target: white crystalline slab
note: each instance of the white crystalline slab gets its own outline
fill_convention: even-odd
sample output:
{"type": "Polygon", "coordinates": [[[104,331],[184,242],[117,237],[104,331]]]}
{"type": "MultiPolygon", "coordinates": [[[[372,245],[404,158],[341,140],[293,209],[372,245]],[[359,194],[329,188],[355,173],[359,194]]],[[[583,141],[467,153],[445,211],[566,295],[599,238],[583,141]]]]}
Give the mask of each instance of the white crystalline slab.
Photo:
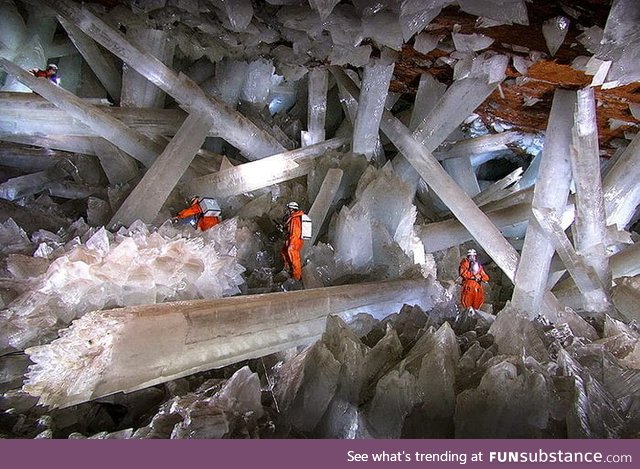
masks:
{"type": "Polygon", "coordinates": [[[328,150],[337,149],[346,143],[346,138],[334,138],[321,143],[264,158],[260,160],[225,169],[213,174],[193,179],[185,184],[188,192],[205,196],[222,198],[245,193],[264,187],[305,175],[311,170],[314,158],[324,155],[328,150]]]}
{"type": "Polygon", "coordinates": [[[241,99],[254,104],[265,104],[269,94],[275,69],[271,60],[258,59],[248,64],[246,75],[246,80],[243,87],[241,95],[241,99]]]}
{"type": "Polygon", "coordinates": [[[603,183],[605,209],[607,214],[607,225],[616,224],[621,230],[632,220],[640,201],[640,185],[636,184],[640,176],[640,166],[638,162],[640,155],[640,132],[634,138],[604,178],[603,183]]]}
{"type": "Polygon", "coordinates": [[[306,138],[303,139],[303,146],[314,144],[325,140],[325,127],[327,100],[328,78],[328,71],[315,68],[309,71],[308,80],[308,132],[304,134],[306,138]]]}
{"type": "Polygon", "coordinates": [[[372,50],[371,46],[367,44],[367,45],[356,47],[348,47],[334,48],[329,57],[331,65],[352,65],[356,67],[363,67],[368,63],[369,63],[372,50]]]}
{"type": "Polygon", "coordinates": [[[48,6],[70,21],[103,46],[113,52],[122,60],[166,92],[187,108],[194,107],[211,115],[220,136],[236,147],[249,159],[257,159],[283,150],[282,145],[263,132],[240,114],[223,105],[215,98],[206,96],[198,86],[185,75],[179,75],[156,59],[131,45],[119,32],[110,27],[87,10],[67,0],[52,0],[48,6]]]}
{"type": "Polygon", "coordinates": [[[377,43],[379,47],[386,46],[397,51],[401,50],[403,42],[403,35],[398,14],[394,12],[384,10],[370,16],[366,16],[362,18],[363,33],[365,38],[370,38],[377,43]]]}
{"type": "Polygon", "coordinates": [[[570,22],[569,19],[563,16],[558,16],[545,21],[542,26],[542,32],[551,56],[554,56],[564,41],[569,27],[570,22]]]}
{"type": "Polygon", "coordinates": [[[451,2],[448,0],[404,0],[400,6],[400,23],[402,30],[404,41],[407,42],[415,34],[421,31],[439,14],[443,7],[451,2]]]}
{"type": "Polygon", "coordinates": [[[512,58],[513,65],[516,70],[522,75],[526,75],[529,67],[530,66],[532,65],[532,62],[522,57],[514,55],[512,58]]]}
{"type": "Polygon", "coordinates": [[[472,76],[478,76],[487,75],[489,84],[498,83],[504,80],[506,76],[506,71],[509,61],[509,57],[505,55],[496,55],[492,56],[484,55],[480,55],[474,59],[473,62],[470,74],[472,76]]]}
{"type": "Polygon", "coordinates": [[[524,0],[459,0],[460,9],[473,15],[485,17],[502,22],[505,24],[510,24],[515,23],[525,25],[529,25],[526,6],[524,0]]]}
{"type": "Polygon", "coordinates": [[[472,113],[493,91],[497,87],[497,83],[488,84],[486,78],[472,77],[456,81],[451,85],[440,99],[430,114],[418,125],[413,133],[414,138],[425,145],[427,151],[432,151],[444,141],[458,125],[472,113]]]}
{"type": "Polygon", "coordinates": [[[613,62],[609,61],[603,61],[599,59],[598,60],[595,56],[590,58],[586,65],[585,74],[594,76],[590,86],[597,86],[603,84],[607,76],[611,66],[613,62]]]}
{"type": "MultiPolygon", "coordinates": [[[[451,210],[457,218],[463,222],[468,230],[509,278],[513,280],[518,260],[518,254],[486,216],[480,211],[469,197],[459,188],[425,146],[412,136],[409,130],[390,114],[386,111],[381,122],[381,129],[390,139],[415,168],[420,175],[451,210]]],[[[358,87],[340,70],[332,66],[331,70],[334,75],[353,96],[359,96],[358,87]]]]}
{"type": "MultiPolygon", "coordinates": [[[[123,66],[122,83],[121,106],[126,107],[151,108],[164,108],[165,92],[136,71],[127,66],[123,66]]],[[[136,46],[146,51],[165,64],[172,64],[175,46],[171,38],[171,31],[132,26],[127,29],[126,37],[136,46]]]]}
{"type": "MultiPolygon", "coordinates": [[[[418,234],[425,248],[426,252],[434,252],[442,250],[464,243],[473,239],[472,235],[468,231],[458,220],[447,220],[441,222],[429,223],[418,227],[418,234]]],[[[524,235],[530,212],[530,204],[516,204],[518,205],[486,213],[489,219],[500,230],[513,230],[519,226],[524,235]]]]}
{"type": "Polygon", "coordinates": [[[576,194],[576,209],[574,239],[574,244],[577,252],[584,256],[586,264],[593,268],[604,286],[610,284],[610,273],[606,248],[607,240],[606,219],[600,170],[600,165],[595,95],[592,87],[577,92],[577,102],[574,120],[575,124],[573,131],[573,142],[571,154],[571,162],[576,194]]]}
{"type": "Polygon", "coordinates": [[[437,159],[441,161],[447,159],[482,154],[484,153],[508,149],[507,144],[515,142],[522,138],[522,133],[514,131],[509,131],[500,133],[487,135],[459,141],[454,144],[434,153],[437,159]]]}
{"type": "Polygon", "coordinates": [[[42,192],[48,183],[63,178],[64,174],[55,169],[46,170],[34,173],[9,179],[0,185],[0,198],[8,200],[16,200],[24,197],[42,192]]]}
{"type": "MultiPolygon", "coordinates": [[[[547,127],[545,144],[536,185],[534,190],[533,207],[554,210],[561,213],[566,206],[571,178],[571,168],[569,158],[572,140],[573,114],[576,101],[576,93],[564,90],[556,90],[547,127]]],[[[518,270],[516,274],[514,291],[512,301],[515,308],[528,314],[532,317],[537,317],[541,312],[546,315],[551,313],[543,310],[542,306],[550,263],[555,249],[544,232],[536,223],[529,223],[518,270]]]]}
{"type": "Polygon", "coordinates": [[[447,172],[465,192],[465,193],[471,197],[476,196],[480,191],[480,190],[477,178],[469,157],[458,157],[460,158],[447,159],[443,161],[443,166],[447,172]]]}
{"type": "Polygon", "coordinates": [[[223,0],[225,12],[234,31],[245,31],[253,16],[253,8],[250,0],[223,0]]]}
{"type": "Polygon", "coordinates": [[[338,314],[344,321],[360,311],[376,311],[376,318],[398,310],[403,303],[422,304],[429,286],[424,280],[394,281],[227,298],[219,300],[171,303],[93,312],[76,321],[61,338],[46,346],[30,348],[28,352],[35,365],[31,367],[25,386],[26,391],[39,397],[42,404],[57,407],[65,407],[121,391],[132,391],[202,371],[227,365],[313,342],[318,339],[324,330],[328,314],[338,314]],[[142,337],[154,337],[152,341],[141,340],[142,337]]]}
{"type": "Polygon", "coordinates": [[[106,57],[104,52],[98,47],[96,43],[79,29],[71,23],[67,21],[62,17],[58,17],[59,22],[64,28],[72,42],[110,95],[114,100],[119,101],[121,93],[122,84],[121,71],[117,69],[111,61],[106,57]]]}
{"type": "Polygon", "coordinates": [[[640,38],[634,42],[627,45],[623,48],[619,58],[612,63],[606,78],[607,82],[603,86],[603,90],[617,86],[625,85],[636,81],[640,81],[640,67],[639,63],[640,57],[640,38]]]}
{"type": "Polygon", "coordinates": [[[412,131],[432,112],[435,106],[447,89],[446,84],[440,82],[432,75],[424,72],[421,76],[411,116],[409,127],[412,131]]]}
{"type": "Polygon", "coordinates": [[[336,168],[331,168],[327,173],[318,193],[310,209],[308,214],[312,221],[313,227],[312,238],[305,242],[305,248],[314,245],[318,237],[321,228],[325,221],[340,186],[343,175],[343,170],[336,168]]]}
{"type": "Polygon", "coordinates": [[[521,166],[503,178],[493,183],[484,189],[472,199],[479,207],[494,201],[502,199],[513,193],[514,187],[508,188],[519,181],[522,176],[523,170],[521,166]]]}
{"type": "Polygon", "coordinates": [[[592,267],[584,262],[583,258],[575,252],[558,219],[554,211],[549,209],[543,209],[532,207],[533,214],[538,224],[544,231],[567,268],[578,288],[585,297],[585,303],[589,311],[605,311],[610,308],[611,304],[602,281],[592,267]]]}
{"type": "Polygon", "coordinates": [[[194,113],[189,115],[180,129],[146,173],[114,215],[110,222],[110,226],[119,225],[128,226],[137,219],[150,224],[155,220],[168,197],[202,145],[211,126],[211,122],[207,115],[200,113],[194,113]]]}
{"type": "Polygon", "coordinates": [[[463,52],[469,52],[482,50],[490,46],[495,41],[491,38],[481,34],[468,34],[452,33],[452,36],[456,50],[463,52]]]}
{"type": "Polygon", "coordinates": [[[597,53],[600,46],[600,43],[603,38],[604,31],[601,27],[597,26],[593,26],[587,29],[586,29],[579,35],[576,38],[587,50],[593,54],[597,53]]]}
{"type": "Polygon", "coordinates": [[[435,35],[424,32],[417,35],[414,41],[414,49],[422,54],[426,54],[431,51],[435,49],[440,41],[444,36],[440,35],[435,35]]]}
{"type": "Polygon", "coordinates": [[[98,158],[103,169],[111,185],[115,185],[124,183],[134,178],[138,173],[138,168],[135,160],[123,152],[116,146],[102,138],[90,138],[89,140],[94,152],[98,158]]]}
{"type": "MultiPolygon", "coordinates": [[[[28,70],[35,68],[42,68],[45,66],[46,58],[42,45],[38,36],[34,35],[22,44],[22,45],[16,52],[14,59],[14,63],[19,67],[23,69],[28,70]]],[[[4,86],[0,89],[3,91],[10,91],[26,93],[30,91],[29,87],[24,85],[17,77],[10,75],[6,78],[4,86]]]]}
{"type": "Polygon", "coordinates": [[[617,0],[612,5],[605,27],[599,50],[596,56],[602,60],[617,60],[620,56],[622,49],[627,45],[640,39],[640,32],[637,26],[640,22],[640,4],[633,0],[617,0]]]}
{"type": "Polygon", "coordinates": [[[341,0],[309,0],[310,6],[319,14],[321,19],[324,20],[329,16],[334,8],[341,0]]]}
{"type": "Polygon", "coordinates": [[[354,125],[352,152],[359,154],[363,154],[370,160],[375,152],[380,122],[383,110],[395,64],[393,54],[384,53],[380,59],[375,59],[365,67],[362,86],[364,91],[358,105],[358,109],[354,125]]]}
{"type": "Polygon", "coordinates": [[[13,74],[35,91],[58,107],[85,124],[91,127],[103,137],[149,167],[161,150],[158,144],[128,127],[121,122],[104,113],[97,107],[85,104],[82,100],[47,80],[36,78],[10,62],[0,58],[0,67],[9,73],[13,74]]]}
{"type": "Polygon", "coordinates": [[[215,88],[218,96],[221,100],[235,108],[239,100],[247,77],[248,67],[248,63],[241,61],[237,61],[226,59],[216,64],[216,70],[214,80],[215,88]]]}

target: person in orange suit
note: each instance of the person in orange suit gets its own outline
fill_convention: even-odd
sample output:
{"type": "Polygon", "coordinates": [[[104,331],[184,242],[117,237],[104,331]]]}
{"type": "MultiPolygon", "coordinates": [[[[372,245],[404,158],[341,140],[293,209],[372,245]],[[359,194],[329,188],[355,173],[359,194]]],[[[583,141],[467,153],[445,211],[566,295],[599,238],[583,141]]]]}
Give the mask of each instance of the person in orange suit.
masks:
{"type": "Polygon", "coordinates": [[[477,252],[473,249],[469,249],[466,257],[461,260],[459,267],[459,274],[462,279],[462,286],[461,303],[464,308],[470,307],[474,309],[480,309],[484,301],[484,290],[482,282],[489,282],[489,277],[485,272],[482,265],[477,260],[477,252]]]}
{"type": "Polygon", "coordinates": [[[44,71],[38,68],[31,69],[30,72],[32,74],[36,77],[46,78],[53,82],[54,84],[59,85],[59,80],[57,76],[58,67],[54,64],[49,64],[44,71]]]}
{"type": "Polygon", "coordinates": [[[291,202],[286,205],[289,211],[284,223],[286,230],[286,239],[281,252],[286,270],[290,271],[292,276],[295,280],[300,281],[302,277],[301,251],[304,245],[304,241],[302,237],[302,216],[304,212],[300,210],[297,202],[291,202]]]}
{"type": "Polygon", "coordinates": [[[205,216],[202,210],[199,197],[194,197],[191,202],[189,207],[179,212],[176,218],[183,220],[193,221],[196,228],[202,231],[205,231],[220,223],[220,216],[205,216]]]}

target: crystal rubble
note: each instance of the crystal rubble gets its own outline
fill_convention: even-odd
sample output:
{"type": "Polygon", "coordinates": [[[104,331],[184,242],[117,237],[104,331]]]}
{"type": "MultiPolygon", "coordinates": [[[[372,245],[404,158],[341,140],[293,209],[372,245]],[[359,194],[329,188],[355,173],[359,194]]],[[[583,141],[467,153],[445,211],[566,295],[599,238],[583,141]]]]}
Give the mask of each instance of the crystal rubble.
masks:
{"type": "Polygon", "coordinates": [[[236,147],[248,158],[253,160],[282,151],[282,146],[252,124],[242,115],[227,108],[214,98],[205,94],[199,87],[184,75],[179,75],[152,56],[137,49],[119,34],[84,8],[80,8],[65,0],[54,0],[49,7],[77,26],[104,47],[112,51],[128,65],[174,98],[185,107],[198,109],[199,111],[208,113],[213,120],[220,135],[236,147]]]}
{"type": "Polygon", "coordinates": [[[96,107],[88,105],[74,95],[46,80],[41,80],[26,72],[10,62],[0,58],[0,68],[14,75],[20,80],[46,99],[69,114],[100,133],[100,135],[147,166],[149,166],[161,151],[161,147],[145,136],[127,127],[124,123],[105,114],[96,107]]]}
{"type": "Polygon", "coordinates": [[[328,71],[315,68],[309,71],[308,78],[308,131],[302,133],[302,139],[303,146],[314,144],[325,140],[325,126],[327,99],[328,79],[328,71]]]}
{"type": "MultiPolygon", "coordinates": [[[[40,397],[40,403],[55,407],[65,407],[121,391],[129,392],[200,371],[223,366],[311,342],[321,334],[328,314],[338,314],[347,321],[355,312],[369,312],[380,318],[404,302],[424,304],[429,284],[423,280],[405,280],[296,291],[199,301],[186,301],[91,312],[73,323],[58,339],[48,345],[30,348],[27,352],[35,365],[31,367],[25,387],[28,392],[40,397]],[[153,343],[140,343],[140,336],[154,337],[153,343]],[[133,352],[138,356],[134,364],[129,358],[133,352]],[[265,321],[265,314],[271,315],[269,321],[265,321]]],[[[207,278],[217,275],[207,269],[207,278]]]]}
{"type": "MultiPolygon", "coordinates": [[[[550,209],[559,212],[563,211],[567,202],[571,177],[571,168],[568,156],[571,150],[573,113],[576,101],[576,93],[563,90],[556,90],[548,123],[543,159],[534,192],[532,208],[550,209]]],[[[519,266],[515,276],[514,291],[512,299],[514,307],[518,310],[528,312],[531,317],[538,315],[542,308],[550,262],[554,252],[553,246],[541,228],[535,222],[528,225],[519,266]]],[[[552,311],[544,310],[543,315],[554,315],[552,311]]]]}
{"type": "Polygon", "coordinates": [[[88,37],[79,29],[59,15],[58,20],[65,30],[70,39],[105,88],[109,95],[117,102],[119,102],[122,88],[122,76],[120,72],[92,39],[88,37]]]}
{"type": "Polygon", "coordinates": [[[375,152],[381,118],[395,64],[395,55],[385,48],[380,59],[374,59],[365,67],[362,82],[362,89],[365,90],[361,95],[358,105],[358,109],[354,124],[352,147],[352,151],[357,154],[363,154],[370,160],[375,152]]]}
{"type": "MultiPolygon", "coordinates": [[[[469,231],[496,263],[511,280],[515,277],[515,271],[518,260],[518,254],[502,236],[500,232],[455,183],[426,148],[411,135],[410,131],[389,113],[384,113],[381,123],[381,130],[387,135],[414,167],[420,175],[466,227],[469,231]]],[[[343,72],[332,67],[332,73],[354,97],[358,95],[358,89],[343,72]]]]}
{"type": "Polygon", "coordinates": [[[241,194],[299,177],[308,173],[312,169],[314,159],[321,156],[329,150],[335,150],[347,143],[345,138],[337,137],[317,144],[283,153],[278,154],[223,170],[216,173],[192,179],[184,184],[188,192],[213,197],[227,197],[241,194]]]}
{"type": "Polygon", "coordinates": [[[108,226],[128,226],[138,219],[150,224],[155,220],[170,194],[202,145],[212,124],[209,116],[201,113],[195,113],[189,115],[177,133],[147,171],[143,177],[116,212],[110,222],[108,226]]]}
{"type": "MultiPolygon", "coordinates": [[[[55,336],[56,330],[93,309],[154,303],[172,300],[200,298],[215,298],[239,293],[238,287],[243,281],[240,275],[244,269],[240,266],[231,247],[235,245],[236,221],[230,220],[208,234],[187,239],[184,231],[168,228],[150,233],[143,223],[136,223],[128,230],[121,230],[115,236],[101,229],[83,243],[71,243],[64,253],[57,253],[46,272],[34,279],[35,287],[17,298],[2,311],[7,330],[2,339],[2,349],[20,349],[55,336]]],[[[51,251],[58,247],[52,242],[51,251]]]]}

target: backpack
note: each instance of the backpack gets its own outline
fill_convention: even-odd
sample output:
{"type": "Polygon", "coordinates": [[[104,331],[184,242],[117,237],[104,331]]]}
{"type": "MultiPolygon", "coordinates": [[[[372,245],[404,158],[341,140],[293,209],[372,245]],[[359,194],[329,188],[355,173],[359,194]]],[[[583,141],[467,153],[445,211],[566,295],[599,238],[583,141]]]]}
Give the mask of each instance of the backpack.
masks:
{"type": "Polygon", "coordinates": [[[199,201],[199,205],[203,216],[219,216],[221,212],[220,206],[216,200],[211,198],[203,198],[199,201]]]}
{"type": "Polygon", "coordinates": [[[312,237],[312,221],[308,215],[304,214],[303,214],[301,218],[302,223],[301,236],[302,239],[311,239],[312,237]]]}

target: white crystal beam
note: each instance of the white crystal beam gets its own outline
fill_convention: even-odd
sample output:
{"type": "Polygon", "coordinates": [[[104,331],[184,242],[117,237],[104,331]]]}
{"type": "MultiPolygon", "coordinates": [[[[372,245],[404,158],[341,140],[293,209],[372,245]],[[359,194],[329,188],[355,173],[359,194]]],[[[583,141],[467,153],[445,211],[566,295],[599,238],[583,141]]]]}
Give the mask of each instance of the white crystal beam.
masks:
{"type": "Polygon", "coordinates": [[[440,82],[432,75],[428,73],[422,73],[415,99],[409,126],[410,130],[414,131],[419,124],[430,114],[439,100],[446,91],[446,84],[440,82]]]}
{"type": "Polygon", "coordinates": [[[578,254],[573,248],[570,241],[566,235],[554,211],[550,209],[532,207],[532,212],[539,226],[543,230],[570,273],[578,288],[585,297],[585,303],[590,311],[605,311],[610,308],[611,304],[603,284],[594,269],[584,261],[583,257],[578,254]]]}
{"type": "Polygon", "coordinates": [[[190,164],[204,142],[211,123],[207,115],[195,113],[189,115],[180,129],[133,190],[111,219],[110,226],[119,225],[127,226],[139,219],[146,223],[152,223],[157,216],[169,195],[190,164]]]}
{"type": "Polygon", "coordinates": [[[230,168],[208,175],[192,179],[185,184],[188,192],[205,196],[222,198],[241,194],[306,175],[312,169],[314,159],[325,154],[329,150],[334,150],[339,148],[347,142],[346,138],[338,137],[314,145],[278,154],[230,168]]]}
{"type": "Polygon", "coordinates": [[[603,181],[604,199],[607,216],[607,225],[617,225],[620,229],[624,229],[632,219],[640,202],[640,186],[637,182],[640,178],[640,133],[638,133],[608,172],[603,181]]]}
{"type": "Polygon", "coordinates": [[[309,71],[308,78],[308,132],[302,132],[303,146],[314,144],[325,140],[325,126],[327,102],[328,78],[328,71],[318,68],[314,68],[309,71]]]}
{"type": "Polygon", "coordinates": [[[611,277],[606,249],[607,239],[606,219],[600,170],[595,94],[593,88],[578,90],[573,133],[573,142],[571,154],[571,163],[575,187],[575,205],[576,209],[574,239],[576,251],[583,257],[585,263],[593,268],[604,286],[610,285],[611,277]]]}
{"type": "Polygon", "coordinates": [[[122,184],[134,178],[138,173],[138,168],[135,160],[121,150],[110,142],[102,138],[96,137],[92,138],[88,138],[93,152],[98,158],[103,169],[111,185],[122,184]]]}
{"type": "Polygon", "coordinates": [[[371,63],[365,66],[362,83],[363,92],[359,101],[357,113],[354,125],[352,149],[354,153],[363,154],[370,160],[375,153],[381,119],[384,108],[385,100],[388,94],[389,86],[395,64],[392,59],[384,54],[380,59],[372,59],[371,63]]]}
{"type": "Polygon", "coordinates": [[[480,193],[473,197],[474,202],[480,207],[494,201],[503,199],[513,193],[514,189],[510,187],[518,181],[522,177],[523,171],[522,167],[520,167],[515,170],[503,178],[493,183],[480,192],[480,193]]]}
{"type": "Polygon", "coordinates": [[[122,84],[121,73],[92,39],[75,26],[59,15],[58,20],[77,49],[93,71],[98,79],[102,84],[107,92],[116,102],[120,101],[122,84]]]}
{"type": "MultiPolygon", "coordinates": [[[[491,221],[460,188],[444,170],[440,164],[425,146],[416,140],[408,129],[389,112],[385,110],[381,123],[381,129],[433,190],[450,209],[489,255],[510,279],[514,279],[518,258],[518,254],[491,221]]],[[[349,93],[357,99],[359,92],[357,87],[341,69],[332,66],[331,71],[349,93]]]]}
{"type": "Polygon", "coordinates": [[[441,161],[451,158],[470,156],[495,151],[504,150],[508,150],[507,144],[520,140],[522,137],[522,133],[514,131],[497,133],[459,141],[447,148],[436,152],[434,152],[434,156],[441,161]]]}
{"type": "Polygon", "coordinates": [[[51,0],[48,5],[62,16],[77,26],[95,40],[172,97],[185,108],[190,110],[194,108],[210,115],[220,136],[237,148],[249,159],[253,160],[283,151],[282,145],[273,138],[258,128],[241,114],[231,109],[216,98],[205,94],[196,83],[183,74],[178,74],[166,66],[161,61],[130,44],[122,34],[109,26],[84,7],[80,7],[67,0],[51,0]]]}
{"type": "Polygon", "coordinates": [[[55,341],[47,345],[30,348],[26,351],[35,365],[31,366],[24,387],[25,391],[40,398],[40,403],[54,407],[67,407],[121,391],[129,392],[199,372],[270,354],[316,341],[323,333],[328,315],[336,314],[347,320],[359,312],[370,312],[379,317],[399,310],[403,304],[422,304],[428,295],[429,284],[423,279],[382,282],[207,300],[186,301],[91,312],[76,321],[55,341]]]}
{"type": "Polygon", "coordinates": [[[328,171],[317,195],[307,215],[311,218],[313,226],[312,238],[305,242],[305,249],[314,245],[318,237],[321,228],[324,223],[340,186],[343,175],[343,170],[336,168],[331,168],[328,171]]]}
{"type": "MultiPolygon", "coordinates": [[[[571,178],[571,168],[569,158],[572,140],[573,116],[576,100],[576,92],[559,89],[555,92],[547,128],[544,148],[538,177],[534,192],[532,208],[552,209],[557,213],[562,212],[566,206],[571,178]]],[[[527,230],[521,255],[520,265],[516,274],[512,301],[515,309],[528,313],[530,317],[536,317],[542,310],[543,299],[545,294],[550,265],[554,252],[553,246],[539,225],[530,221],[527,230]]],[[[543,310],[545,315],[554,313],[543,310]]]]}
{"type": "Polygon", "coordinates": [[[123,123],[101,112],[99,108],[86,104],[83,100],[45,79],[37,78],[6,59],[0,58],[0,68],[11,74],[15,75],[19,80],[58,107],[87,126],[91,127],[104,138],[144,164],[148,167],[162,150],[160,146],[145,136],[131,129],[123,123]]]}

